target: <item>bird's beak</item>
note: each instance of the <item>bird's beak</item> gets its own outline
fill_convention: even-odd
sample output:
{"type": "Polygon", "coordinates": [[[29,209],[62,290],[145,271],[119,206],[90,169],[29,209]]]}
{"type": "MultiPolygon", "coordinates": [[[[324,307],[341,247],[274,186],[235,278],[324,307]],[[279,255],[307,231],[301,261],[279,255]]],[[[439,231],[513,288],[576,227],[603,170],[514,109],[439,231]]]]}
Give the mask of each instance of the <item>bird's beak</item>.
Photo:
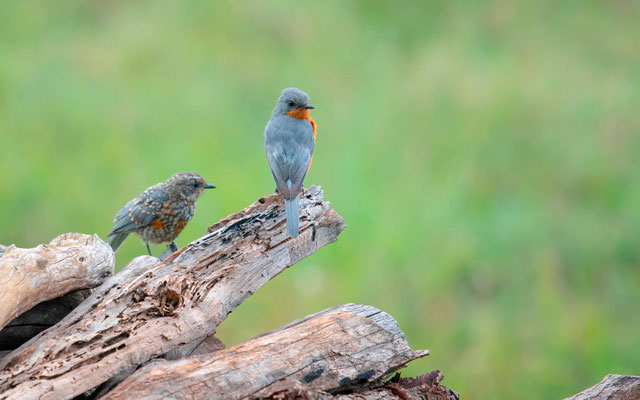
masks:
{"type": "Polygon", "coordinates": [[[216,186],[212,184],[207,183],[204,187],[205,189],[209,189],[216,188],[216,186]]]}
{"type": "Polygon", "coordinates": [[[302,108],[309,109],[315,109],[315,107],[311,105],[307,105],[302,108]]]}

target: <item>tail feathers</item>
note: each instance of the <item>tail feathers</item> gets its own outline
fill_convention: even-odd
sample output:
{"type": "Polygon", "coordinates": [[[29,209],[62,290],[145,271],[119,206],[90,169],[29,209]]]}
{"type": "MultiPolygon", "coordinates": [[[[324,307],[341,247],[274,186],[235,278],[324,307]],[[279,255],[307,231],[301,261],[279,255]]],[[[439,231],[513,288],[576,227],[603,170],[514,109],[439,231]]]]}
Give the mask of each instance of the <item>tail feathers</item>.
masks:
{"type": "Polygon", "coordinates": [[[288,232],[291,237],[297,237],[299,230],[299,197],[295,196],[293,200],[285,200],[287,219],[287,224],[288,232]]]}
{"type": "Polygon", "coordinates": [[[124,233],[119,233],[114,235],[110,237],[109,242],[109,243],[115,253],[122,243],[127,237],[130,234],[127,232],[124,233]]]}

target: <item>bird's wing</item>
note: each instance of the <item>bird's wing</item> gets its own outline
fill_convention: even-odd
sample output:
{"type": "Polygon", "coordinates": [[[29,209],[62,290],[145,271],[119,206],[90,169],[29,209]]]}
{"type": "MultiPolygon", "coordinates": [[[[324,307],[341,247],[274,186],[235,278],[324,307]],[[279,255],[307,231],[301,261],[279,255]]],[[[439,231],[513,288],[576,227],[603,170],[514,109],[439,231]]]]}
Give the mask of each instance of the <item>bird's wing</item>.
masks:
{"type": "Polygon", "coordinates": [[[141,195],[130,201],[121,209],[119,210],[114,219],[114,224],[108,236],[126,232],[134,232],[141,228],[149,225],[156,219],[161,208],[168,199],[168,197],[163,187],[158,184],[144,191],[141,195]]]}
{"type": "Polygon", "coordinates": [[[269,123],[265,131],[265,150],[273,176],[279,191],[285,199],[293,199],[300,191],[310,163],[314,145],[312,124],[305,120],[304,123],[269,123]]]}
{"type": "Polygon", "coordinates": [[[296,148],[296,152],[291,157],[289,172],[289,179],[291,179],[290,198],[292,198],[300,192],[310,164],[313,148],[313,141],[310,148],[306,146],[300,146],[296,148]]]}
{"type": "Polygon", "coordinates": [[[275,142],[275,141],[268,146],[264,146],[271,171],[278,190],[283,196],[288,197],[289,189],[287,183],[288,176],[289,174],[286,161],[286,157],[282,142],[275,142]]]}

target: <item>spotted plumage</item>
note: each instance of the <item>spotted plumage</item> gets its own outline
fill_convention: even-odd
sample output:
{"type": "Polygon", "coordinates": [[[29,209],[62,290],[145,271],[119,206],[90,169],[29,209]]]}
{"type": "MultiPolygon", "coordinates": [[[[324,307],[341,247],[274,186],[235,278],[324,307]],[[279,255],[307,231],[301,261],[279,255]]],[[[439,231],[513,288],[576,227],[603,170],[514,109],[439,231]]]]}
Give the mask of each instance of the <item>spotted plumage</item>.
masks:
{"type": "Polygon", "coordinates": [[[147,189],[141,194],[127,203],[123,208],[119,210],[114,219],[114,224],[108,236],[110,244],[115,252],[130,233],[136,233],[144,242],[153,244],[170,243],[175,246],[174,241],[194,215],[196,201],[205,189],[216,187],[209,184],[198,174],[189,172],[182,172],[172,176],[166,181],[155,185],[147,189]]]}

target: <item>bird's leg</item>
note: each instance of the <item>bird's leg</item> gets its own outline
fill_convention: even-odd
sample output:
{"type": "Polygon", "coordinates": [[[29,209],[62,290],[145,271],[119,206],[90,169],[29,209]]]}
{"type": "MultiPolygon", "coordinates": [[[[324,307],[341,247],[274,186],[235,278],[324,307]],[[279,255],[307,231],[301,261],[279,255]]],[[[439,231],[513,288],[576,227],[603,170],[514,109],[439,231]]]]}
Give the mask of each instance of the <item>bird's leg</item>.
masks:
{"type": "Polygon", "coordinates": [[[150,250],[149,243],[147,242],[145,242],[147,250],[148,250],[148,253],[151,257],[152,255],[152,254],[150,250]]]}
{"type": "Polygon", "coordinates": [[[159,256],[159,260],[163,261],[164,260],[176,251],[178,250],[178,247],[174,240],[172,242],[168,244],[166,250],[159,256]]]}

